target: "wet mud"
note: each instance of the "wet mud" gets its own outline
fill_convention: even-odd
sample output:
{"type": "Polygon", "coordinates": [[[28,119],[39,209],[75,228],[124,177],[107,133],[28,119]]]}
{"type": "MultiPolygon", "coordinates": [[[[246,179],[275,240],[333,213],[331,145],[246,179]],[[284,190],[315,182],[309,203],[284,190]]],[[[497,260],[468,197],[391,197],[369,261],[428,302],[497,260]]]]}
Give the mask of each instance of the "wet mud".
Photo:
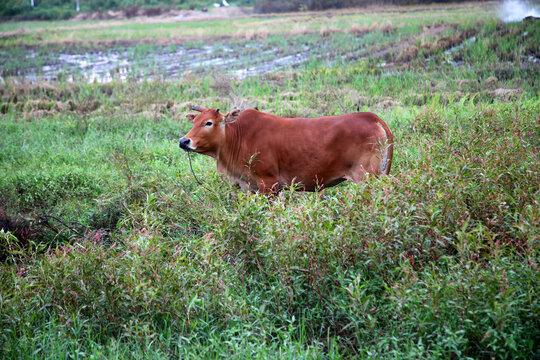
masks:
{"type": "Polygon", "coordinates": [[[39,56],[34,49],[25,54],[27,63],[36,63],[41,62],[43,64],[17,68],[9,71],[2,71],[2,77],[16,79],[22,81],[36,82],[41,80],[53,82],[63,80],[72,82],[82,80],[91,82],[106,83],[114,81],[123,81],[132,79],[139,80],[150,78],[177,79],[188,73],[202,73],[215,71],[228,74],[240,79],[250,76],[260,75],[270,72],[297,66],[307,61],[310,57],[309,47],[303,47],[292,52],[283,53],[280,49],[264,49],[262,44],[258,45],[247,44],[242,50],[236,50],[230,47],[222,46],[217,49],[210,45],[199,48],[189,48],[181,46],[177,46],[172,49],[168,46],[159,47],[146,54],[138,54],[134,47],[128,48],[78,53],[74,52],[63,52],[51,55],[46,60],[31,61],[39,56]]]}

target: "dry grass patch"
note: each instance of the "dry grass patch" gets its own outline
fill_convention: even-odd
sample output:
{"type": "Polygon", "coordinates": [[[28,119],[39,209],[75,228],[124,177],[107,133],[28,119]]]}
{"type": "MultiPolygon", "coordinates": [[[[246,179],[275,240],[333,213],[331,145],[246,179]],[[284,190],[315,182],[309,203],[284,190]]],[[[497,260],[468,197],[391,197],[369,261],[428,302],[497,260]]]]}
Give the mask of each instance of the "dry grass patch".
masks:
{"type": "Polygon", "coordinates": [[[291,31],[290,30],[289,34],[295,36],[301,35],[305,35],[314,32],[307,27],[308,26],[296,24],[295,25],[291,31]]]}
{"type": "Polygon", "coordinates": [[[233,84],[234,80],[231,76],[224,74],[217,74],[217,75],[213,77],[210,86],[217,94],[222,95],[227,95],[231,93],[233,89],[233,84]]]}
{"type": "Polygon", "coordinates": [[[386,24],[379,25],[377,29],[383,33],[386,34],[392,33],[392,32],[396,31],[397,27],[392,24],[392,23],[388,21],[386,24]]]}
{"type": "MultiPolygon", "coordinates": [[[[271,33],[268,28],[264,27],[255,30],[251,29],[246,32],[244,36],[247,41],[256,40],[261,40],[267,38],[270,34],[271,33]]],[[[240,31],[236,33],[236,35],[241,37],[244,32],[240,31]]]]}
{"type": "Polygon", "coordinates": [[[504,101],[510,101],[518,99],[522,97],[524,92],[522,89],[513,89],[499,88],[494,90],[490,93],[492,94],[494,98],[504,101]]]}
{"type": "Polygon", "coordinates": [[[13,31],[6,32],[0,33],[0,39],[7,39],[13,37],[15,37],[28,34],[30,31],[24,28],[23,28],[13,31]]]}
{"type": "Polygon", "coordinates": [[[381,110],[385,110],[399,106],[400,106],[404,105],[399,101],[389,98],[383,98],[383,100],[378,103],[374,106],[374,109],[381,110]]]}
{"type": "Polygon", "coordinates": [[[456,80],[456,85],[459,90],[464,91],[476,91],[479,89],[479,85],[477,80],[460,79],[462,80],[456,80]]]}
{"type": "Polygon", "coordinates": [[[39,82],[35,84],[32,84],[28,82],[18,82],[15,80],[10,79],[6,81],[6,83],[0,85],[0,94],[1,98],[14,102],[23,101],[23,97],[28,97],[41,99],[45,97],[52,99],[61,99],[66,91],[70,92],[74,87],[71,85],[66,86],[64,90],[61,90],[56,86],[46,82],[39,82]]]}
{"type": "Polygon", "coordinates": [[[356,36],[362,36],[370,32],[370,30],[368,26],[366,25],[361,25],[353,24],[349,29],[348,31],[356,36]]]}
{"type": "Polygon", "coordinates": [[[498,80],[496,77],[492,76],[490,77],[488,77],[485,81],[485,88],[488,89],[492,90],[496,89],[498,84],[498,80]]]}
{"type": "Polygon", "coordinates": [[[436,40],[435,42],[425,43],[420,46],[425,51],[432,53],[438,50],[446,50],[458,45],[462,43],[466,39],[471,36],[472,36],[472,32],[467,31],[469,32],[465,32],[448,36],[442,37],[436,40]]]}
{"type": "Polygon", "coordinates": [[[322,27],[319,32],[320,36],[323,37],[327,37],[332,35],[338,33],[342,32],[342,30],[336,27],[330,26],[332,27],[322,27]]]}
{"type": "Polygon", "coordinates": [[[281,99],[288,100],[292,100],[298,98],[300,94],[298,92],[294,91],[288,91],[280,94],[281,99]]]}
{"type": "Polygon", "coordinates": [[[399,54],[397,60],[401,62],[408,62],[413,60],[417,58],[418,54],[418,47],[414,45],[413,45],[403,49],[399,54]]]}

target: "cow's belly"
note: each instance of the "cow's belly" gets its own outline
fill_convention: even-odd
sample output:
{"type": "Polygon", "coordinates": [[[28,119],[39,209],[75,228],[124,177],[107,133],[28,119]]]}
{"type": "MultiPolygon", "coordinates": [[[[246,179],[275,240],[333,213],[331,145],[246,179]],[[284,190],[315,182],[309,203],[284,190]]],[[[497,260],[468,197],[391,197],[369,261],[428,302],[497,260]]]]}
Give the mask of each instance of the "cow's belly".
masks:
{"type": "Polygon", "coordinates": [[[311,174],[307,175],[301,176],[296,176],[280,177],[279,182],[280,187],[285,186],[289,186],[293,185],[297,186],[301,189],[307,191],[317,191],[326,188],[334,186],[346,180],[345,177],[336,176],[326,179],[316,175],[311,174]]]}
{"type": "MultiPolygon", "coordinates": [[[[292,166],[284,169],[280,169],[280,185],[286,185],[297,184],[307,191],[314,191],[334,186],[346,180],[351,180],[357,183],[364,180],[366,174],[370,173],[376,175],[380,173],[380,152],[374,151],[355,157],[337,157],[331,161],[320,164],[313,163],[309,166],[302,169],[292,166]]],[[[308,161],[298,163],[304,164],[308,163],[308,161]]]]}

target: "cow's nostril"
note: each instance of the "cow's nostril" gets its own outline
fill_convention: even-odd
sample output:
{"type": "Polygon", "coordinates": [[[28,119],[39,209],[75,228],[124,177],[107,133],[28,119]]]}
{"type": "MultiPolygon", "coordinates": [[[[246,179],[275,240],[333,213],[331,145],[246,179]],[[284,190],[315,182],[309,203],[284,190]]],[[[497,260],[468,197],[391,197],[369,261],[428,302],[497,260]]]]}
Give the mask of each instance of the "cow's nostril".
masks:
{"type": "Polygon", "coordinates": [[[187,151],[191,150],[189,146],[190,142],[191,144],[191,139],[182,138],[181,137],[180,142],[178,145],[182,150],[186,150],[187,151]]]}

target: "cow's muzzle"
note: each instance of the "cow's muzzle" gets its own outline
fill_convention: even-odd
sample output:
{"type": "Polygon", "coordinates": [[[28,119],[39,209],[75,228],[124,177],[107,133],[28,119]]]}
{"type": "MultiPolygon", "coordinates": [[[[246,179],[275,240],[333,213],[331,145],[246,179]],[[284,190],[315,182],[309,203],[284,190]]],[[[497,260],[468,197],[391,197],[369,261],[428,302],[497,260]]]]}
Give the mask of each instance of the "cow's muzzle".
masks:
{"type": "Polygon", "coordinates": [[[179,146],[182,149],[186,151],[193,151],[193,150],[190,145],[191,143],[191,139],[188,139],[183,137],[183,138],[180,139],[179,146]]]}

